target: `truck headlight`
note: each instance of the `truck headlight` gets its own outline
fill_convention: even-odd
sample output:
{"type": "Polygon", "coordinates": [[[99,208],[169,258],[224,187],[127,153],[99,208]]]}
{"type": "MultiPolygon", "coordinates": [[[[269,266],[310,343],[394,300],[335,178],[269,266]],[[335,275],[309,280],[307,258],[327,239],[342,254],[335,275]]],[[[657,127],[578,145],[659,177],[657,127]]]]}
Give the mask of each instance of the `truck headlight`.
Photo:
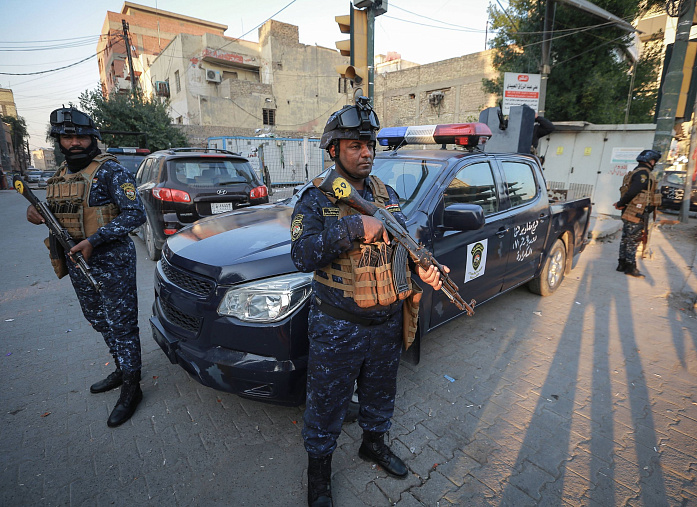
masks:
{"type": "Polygon", "coordinates": [[[217,310],[219,315],[235,317],[246,322],[261,322],[266,323],[279,321],[291,314],[309,297],[311,290],[312,273],[302,273],[298,272],[249,283],[233,287],[227,290],[217,310]]]}

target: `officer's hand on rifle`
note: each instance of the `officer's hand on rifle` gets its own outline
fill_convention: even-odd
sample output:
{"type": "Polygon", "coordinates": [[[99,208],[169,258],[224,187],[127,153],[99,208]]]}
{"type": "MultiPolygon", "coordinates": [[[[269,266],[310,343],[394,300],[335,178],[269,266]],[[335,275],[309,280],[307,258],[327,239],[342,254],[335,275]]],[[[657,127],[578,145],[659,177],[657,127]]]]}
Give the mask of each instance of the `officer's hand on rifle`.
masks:
{"type": "Polygon", "coordinates": [[[70,250],[71,258],[74,262],[76,261],[72,258],[72,254],[79,252],[81,252],[86,262],[91,255],[93,251],[93,247],[89,241],[86,239],[80,242],[76,245],[70,250]]]}
{"type": "MultiPolygon", "coordinates": [[[[420,279],[425,283],[429,285],[435,289],[433,290],[438,290],[442,287],[443,283],[440,277],[440,273],[438,269],[433,265],[430,266],[428,270],[424,270],[422,267],[417,265],[417,273],[420,279]]],[[[443,269],[447,274],[450,271],[448,267],[442,264],[443,269]]]]}
{"type": "Polygon", "coordinates": [[[382,221],[376,218],[366,215],[361,215],[364,230],[363,239],[363,243],[372,243],[382,241],[388,244],[390,243],[388,234],[383,225],[382,221]]]}
{"type": "Polygon", "coordinates": [[[33,205],[29,205],[27,209],[27,220],[35,225],[39,225],[46,222],[33,205]]]}
{"type": "Polygon", "coordinates": [[[614,208],[620,210],[625,208],[618,205],[619,201],[613,204],[614,208]]]}

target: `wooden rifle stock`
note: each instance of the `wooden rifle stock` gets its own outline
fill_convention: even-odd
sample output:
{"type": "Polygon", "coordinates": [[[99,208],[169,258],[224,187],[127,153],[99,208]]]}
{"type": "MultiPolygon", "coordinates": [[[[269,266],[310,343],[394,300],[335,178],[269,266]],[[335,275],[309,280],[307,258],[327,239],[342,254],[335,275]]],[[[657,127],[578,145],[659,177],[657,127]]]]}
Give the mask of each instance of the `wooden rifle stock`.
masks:
{"type": "Polygon", "coordinates": [[[443,284],[441,289],[451,301],[461,310],[465,310],[469,316],[473,315],[476,302],[473,298],[469,304],[460,296],[457,285],[452,281],[441,265],[426,248],[416,242],[394,217],[390,212],[362,198],[346,179],[340,176],[334,168],[325,178],[320,185],[319,189],[363,214],[375,217],[380,220],[390,236],[398,243],[405,247],[413,261],[427,271],[432,265],[438,269],[443,284]]]}

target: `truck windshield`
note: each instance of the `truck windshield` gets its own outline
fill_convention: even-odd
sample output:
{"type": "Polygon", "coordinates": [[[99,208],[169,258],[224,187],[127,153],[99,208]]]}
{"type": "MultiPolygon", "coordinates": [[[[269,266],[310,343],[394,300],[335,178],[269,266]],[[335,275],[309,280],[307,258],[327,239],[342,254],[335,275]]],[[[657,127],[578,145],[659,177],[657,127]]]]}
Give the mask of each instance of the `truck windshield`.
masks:
{"type": "Polygon", "coordinates": [[[433,185],[444,167],[444,163],[440,162],[414,159],[397,159],[375,158],[372,173],[396,191],[400,198],[400,206],[405,215],[409,217],[416,207],[418,203],[422,201],[425,194],[433,185]]]}

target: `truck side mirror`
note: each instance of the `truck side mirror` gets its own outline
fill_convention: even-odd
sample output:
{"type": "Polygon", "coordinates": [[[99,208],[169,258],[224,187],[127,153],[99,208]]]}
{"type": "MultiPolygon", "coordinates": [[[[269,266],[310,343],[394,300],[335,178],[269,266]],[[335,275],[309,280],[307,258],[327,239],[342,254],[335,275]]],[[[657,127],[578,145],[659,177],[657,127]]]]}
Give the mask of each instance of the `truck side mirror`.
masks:
{"type": "Polygon", "coordinates": [[[484,213],[482,207],[478,205],[468,204],[451,204],[445,208],[443,215],[443,228],[464,231],[481,229],[485,223],[484,213]]]}

